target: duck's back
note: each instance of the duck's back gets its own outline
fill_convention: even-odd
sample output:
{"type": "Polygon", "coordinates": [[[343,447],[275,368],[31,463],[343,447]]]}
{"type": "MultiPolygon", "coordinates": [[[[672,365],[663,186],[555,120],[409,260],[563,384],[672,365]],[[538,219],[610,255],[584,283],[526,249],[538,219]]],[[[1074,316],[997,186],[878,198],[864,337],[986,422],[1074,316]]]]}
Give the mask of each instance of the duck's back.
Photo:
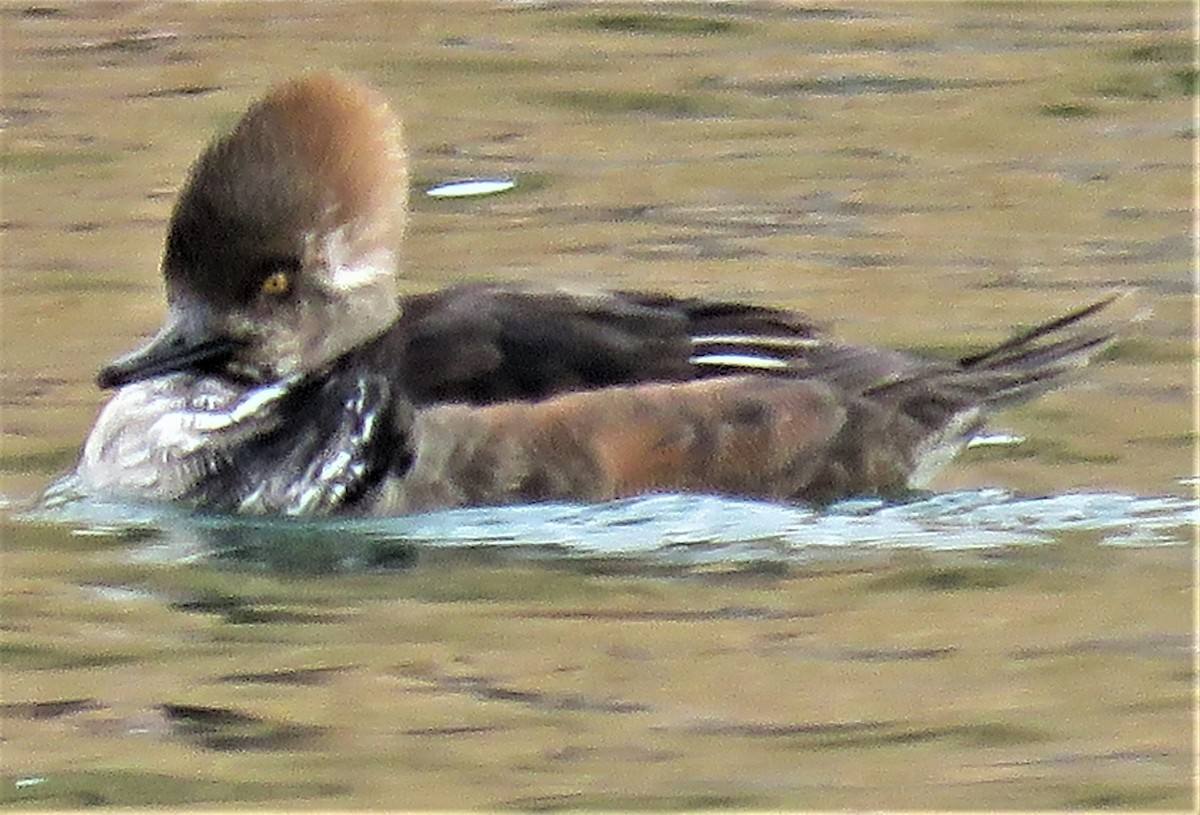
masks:
{"type": "Polygon", "coordinates": [[[750,305],[622,291],[579,292],[486,284],[467,284],[404,299],[396,330],[403,338],[401,377],[411,398],[417,405],[447,402],[486,404],[515,399],[538,399],[561,393],[651,382],[677,382],[743,373],[787,373],[798,349],[820,336],[816,324],[797,312],[750,305]]]}

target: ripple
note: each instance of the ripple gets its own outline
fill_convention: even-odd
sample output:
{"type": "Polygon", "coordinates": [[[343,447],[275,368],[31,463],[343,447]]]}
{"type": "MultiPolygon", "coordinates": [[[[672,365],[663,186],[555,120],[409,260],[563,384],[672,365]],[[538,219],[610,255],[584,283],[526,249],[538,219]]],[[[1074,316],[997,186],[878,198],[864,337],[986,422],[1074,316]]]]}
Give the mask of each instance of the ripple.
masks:
{"type": "Polygon", "coordinates": [[[134,560],[171,563],[216,559],[255,563],[285,570],[350,571],[411,564],[416,551],[501,550],[537,558],[632,558],[652,564],[679,566],[756,561],[792,563],[867,550],[916,549],[950,551],[1051,543],[1064,534],[1083,531],[1095,534],[1101,544],[1139,547],[1188,544],[1200,516],[1200,502],[1172,496],[1144,497],[1115,493],[1080,493],[1024,498],[996,488],[937,495],[903,503],[858,498],[818,510],[799,506],[698,495],[653,495],[598,504],[549,504],[461,509],[386,519],[309,519],[197,516],[172,508],[81,502],[25,515],[26,519],[70,525],[75,534],[127,538],[134,560]]]}

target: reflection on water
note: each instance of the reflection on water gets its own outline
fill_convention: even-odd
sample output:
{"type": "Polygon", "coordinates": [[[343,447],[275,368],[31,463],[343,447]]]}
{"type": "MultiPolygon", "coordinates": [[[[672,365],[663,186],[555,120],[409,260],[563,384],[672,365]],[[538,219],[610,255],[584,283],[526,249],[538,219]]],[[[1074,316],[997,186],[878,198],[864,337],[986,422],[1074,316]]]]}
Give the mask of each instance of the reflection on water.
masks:
{"type": "Polygon", "coordinates": [[[1077,531],[1095,532],[1102,543],[1141,546],[1187,543],[1190,528],[1200,521],[1200,504],[1178,497],[1138,497],[1114,493],[1084,493],[1035,498],[1017,496],[997,488],[937,495],[894,505],[875,499],[854,499],[823,509],[696,495],[658,495],[598,504],[553,504],[452,510],[397,518],[328,520],[260,519],[188,515],[171,508],[80,502],[31,514],[30,518],[68,523],[81,535],[129,536],[136,560],[173,563],[206,559],[289,572],[323,573],[409,567],[424,553],[448,549],[521,558],[554,559],[621,557],[650,566],[690,566],[718,562],[795,562],[882,548],[916,548],[945,551],[1052,542],[1060,534],[1077,531]]]}

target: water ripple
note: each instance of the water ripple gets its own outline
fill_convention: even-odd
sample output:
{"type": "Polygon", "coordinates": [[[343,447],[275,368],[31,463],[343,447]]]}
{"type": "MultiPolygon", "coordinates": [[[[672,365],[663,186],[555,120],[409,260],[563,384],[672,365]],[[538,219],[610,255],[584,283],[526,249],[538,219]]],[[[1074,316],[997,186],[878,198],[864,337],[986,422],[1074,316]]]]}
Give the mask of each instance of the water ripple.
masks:
{"type": "Polygon", "coordinates": [[[996,488],[936,495],[904,503],[858,498],[819,510],[781,504],[697,495],[654,495],[599,504],[552,504],[462,509],[388,519],[271,519],[198,516],[159,507],[80,503],[30,514],[25,518],[68,524],[79,535],[128,536],[135,559],[169,563],[214,558],[253,562],[278,568],[315,563],[320,570],[355,570],[403,563],[417,550],[480,549],[518,551],[537,558],[624,557],[671,565],[756,561],[798,562],[839,552],[907,548],[948,551],[1050,543],[1063,534],[1087,530],[1107,545],[1153,546],[1189,544],[1200,517],[1200,502],[1178,497],[1142,497],[1116,493],[1081,493],[1025,498],[996,488]]]}

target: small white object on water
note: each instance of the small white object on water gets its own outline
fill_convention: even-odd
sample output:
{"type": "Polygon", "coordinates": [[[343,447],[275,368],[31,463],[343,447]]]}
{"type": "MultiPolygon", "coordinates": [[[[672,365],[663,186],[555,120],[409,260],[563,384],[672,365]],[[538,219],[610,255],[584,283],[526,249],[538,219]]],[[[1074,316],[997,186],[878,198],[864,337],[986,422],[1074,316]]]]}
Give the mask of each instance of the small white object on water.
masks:
{"type": "Polygon", "coordinates": [[[1023,443],[1026,439],[1022,436],[1005,433],[994,433],[996,434],[982,435],[973,437],[967,444],[967,448],[986,446],[996,446],[1015,445],[1023,443]]]}
{"type": "Polygon", "coordinates": [[[516,181],[508,178],[494,178],[490,179],[469,179],[441,184],[430,188],[426,190],[426,195],[437,198],[452,198],[471,197],[495,194],[513,189],[516,185],[516,181]]]}
{"type": "Polygon", "coordinates": [[[48,779],[44,777],[31,777],[27,778],[15,779],[14,785],[17,789],[21,788],[38,785],[46,782],[48,779]]]}

